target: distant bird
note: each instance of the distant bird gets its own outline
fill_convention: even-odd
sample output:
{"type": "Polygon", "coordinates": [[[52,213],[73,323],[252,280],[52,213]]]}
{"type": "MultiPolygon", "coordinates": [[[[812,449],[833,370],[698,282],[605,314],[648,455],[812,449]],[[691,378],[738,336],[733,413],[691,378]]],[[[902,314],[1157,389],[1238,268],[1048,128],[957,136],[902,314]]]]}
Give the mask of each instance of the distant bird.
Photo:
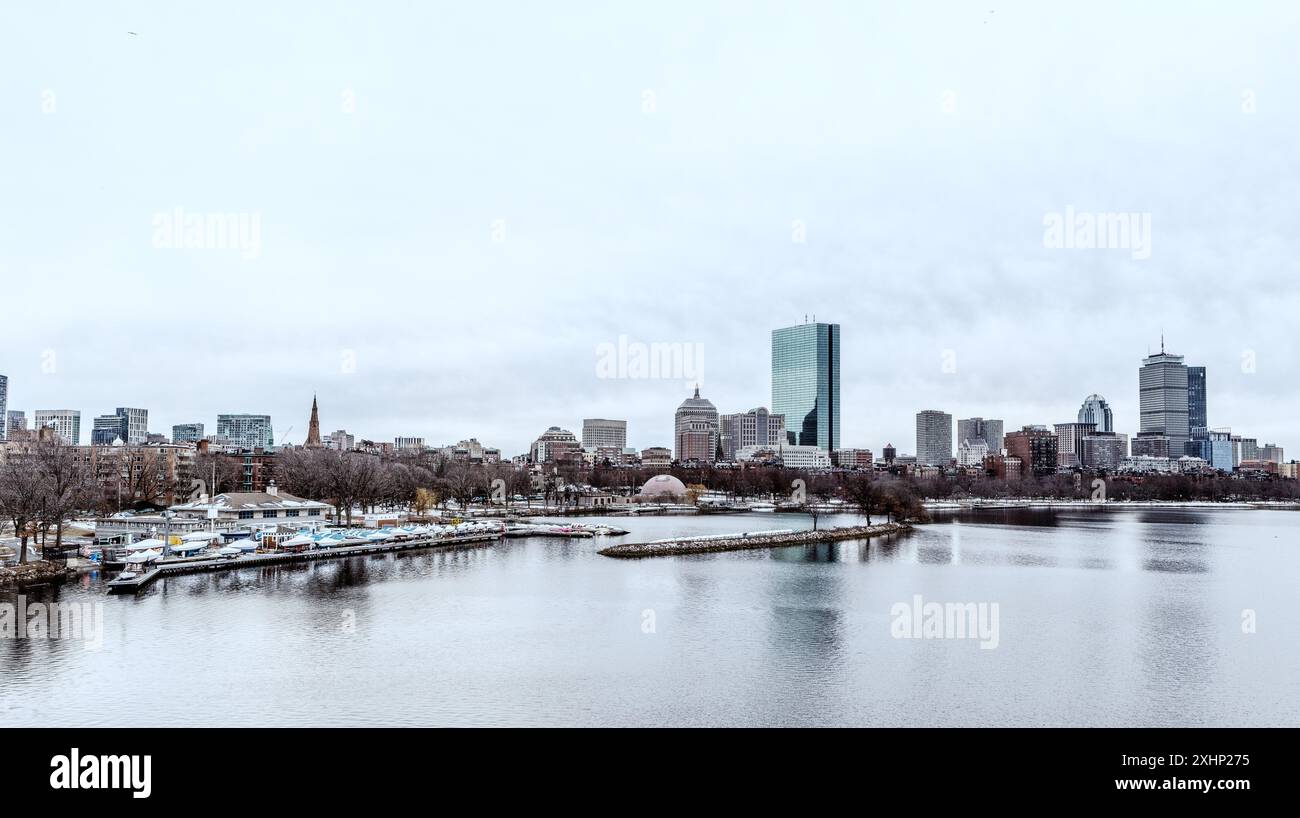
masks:
{"type": "Polygon", "coordinates": [[[136,32],[132,31],[128,31],[127,34],[134,36],[138,36],[136,32]]]}

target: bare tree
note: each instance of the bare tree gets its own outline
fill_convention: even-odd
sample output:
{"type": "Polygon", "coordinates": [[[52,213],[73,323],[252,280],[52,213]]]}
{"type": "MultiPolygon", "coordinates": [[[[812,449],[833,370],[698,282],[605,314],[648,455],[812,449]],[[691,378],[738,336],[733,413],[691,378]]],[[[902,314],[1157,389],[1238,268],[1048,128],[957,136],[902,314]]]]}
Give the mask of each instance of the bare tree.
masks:
{"type": "Polygon", "coordinates": [[[37,445],[34,454],[41,478],[41,487],[39,520],[42,530],[48,530],[52,525],[55,531],[55,551],[61,551],[63,533],[66,521],[73,513],[91,505],[97,487],[84,460],[76,447],[67,444],[57,436],[40,441],[37,445]]]}
{"type": "Polygon", "coordinates": [[[44,478],[37,456],[33,453],[11,453],[0,468],[0,511],[13,526],[15,534],[20,540],[19,553],[19,564],[27,562],[27,544],[33,524],[40,518],[44,478]]]}

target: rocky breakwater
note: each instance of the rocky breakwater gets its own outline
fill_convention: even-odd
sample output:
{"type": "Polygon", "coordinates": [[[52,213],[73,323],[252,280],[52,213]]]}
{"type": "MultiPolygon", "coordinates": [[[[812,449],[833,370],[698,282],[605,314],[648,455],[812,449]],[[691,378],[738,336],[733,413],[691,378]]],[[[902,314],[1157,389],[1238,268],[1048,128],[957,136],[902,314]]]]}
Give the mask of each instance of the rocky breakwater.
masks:
{"type": "Polygon", "coordinates": [[[7,567],[0,567],[0,587],[21,587],[65,581],[70,573],[62,564],[46,561],[33,561],[24,564],[7,567]]]}
{"type": "Polygon", "coordinates": [[[695,554],[819,544],[847,540],[864,539],[881,535],[898,533],[910,530],[911,526],[905,523],[886,523],[877,525],[840,527],[813,531],[779,532],[737,535],[725,537],[686,538],[642,543],[630,543],[615,545],[598,551],[603,556],[622,558],[636,558],[695,554]]]}

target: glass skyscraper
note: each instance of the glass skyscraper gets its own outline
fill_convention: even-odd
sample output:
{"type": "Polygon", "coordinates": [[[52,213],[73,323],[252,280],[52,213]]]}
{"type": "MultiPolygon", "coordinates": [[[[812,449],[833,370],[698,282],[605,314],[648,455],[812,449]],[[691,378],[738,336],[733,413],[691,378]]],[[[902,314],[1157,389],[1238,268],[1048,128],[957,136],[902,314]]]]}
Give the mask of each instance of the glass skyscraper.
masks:
{"type": "Polygon", "coordinates": [[[1184,450],[1186,441],[1190,439],[1188,417],[1189,398],[1188,381],[1188,368],[1184,365],[1184,357],[1164,352],[1163,343],[1161,352],[1144,358],[1139,374],[1140,432],[1162,434],[1169,439],[1169,451],[1181,454],[1184,450]]]}
{"type": "Polygon", "coordinates": [[[772,413],[785,415],[786,444],[815,446],[830,451],[841,447],[840,430],[840,324],[805,323],[772,331],[771,361],[772,375],[772,413]]]}
{"type": "Polygon", "coordinates": [[[1208,438],[1207,404],[1206,395],[1206,368],[1202,366],[1187,368],[1188,384],[1188,420],[1190,436],[1196,440],[1208,438]]]}

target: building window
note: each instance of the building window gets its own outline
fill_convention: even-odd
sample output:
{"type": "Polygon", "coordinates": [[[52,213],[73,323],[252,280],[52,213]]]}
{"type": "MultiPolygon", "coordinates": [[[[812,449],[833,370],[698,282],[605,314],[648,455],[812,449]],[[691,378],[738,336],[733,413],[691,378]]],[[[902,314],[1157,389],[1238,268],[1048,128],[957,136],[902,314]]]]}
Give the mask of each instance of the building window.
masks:
{"type": "Polygon", "coordinates": [[[286,517],[299,517],[299,511],[297,510],[286,510],[286,517]]]}
{"type": "Polygon", "coordinates": [[[263,518],[276,518],[278,515],[278,511],[274,510],[264,511],[263,514],[263,518]]]}
{"type": "Polygon", "coordinates": [[[316,517],[320,516],[321,513],[320,509],[311,509],[307,512],[309,516],[316,517]]]}
{"type": "Polygon", "coordinates": [[[238,515],[240,519],[253,519],[253,511],[239,511],[238,515]]]}

